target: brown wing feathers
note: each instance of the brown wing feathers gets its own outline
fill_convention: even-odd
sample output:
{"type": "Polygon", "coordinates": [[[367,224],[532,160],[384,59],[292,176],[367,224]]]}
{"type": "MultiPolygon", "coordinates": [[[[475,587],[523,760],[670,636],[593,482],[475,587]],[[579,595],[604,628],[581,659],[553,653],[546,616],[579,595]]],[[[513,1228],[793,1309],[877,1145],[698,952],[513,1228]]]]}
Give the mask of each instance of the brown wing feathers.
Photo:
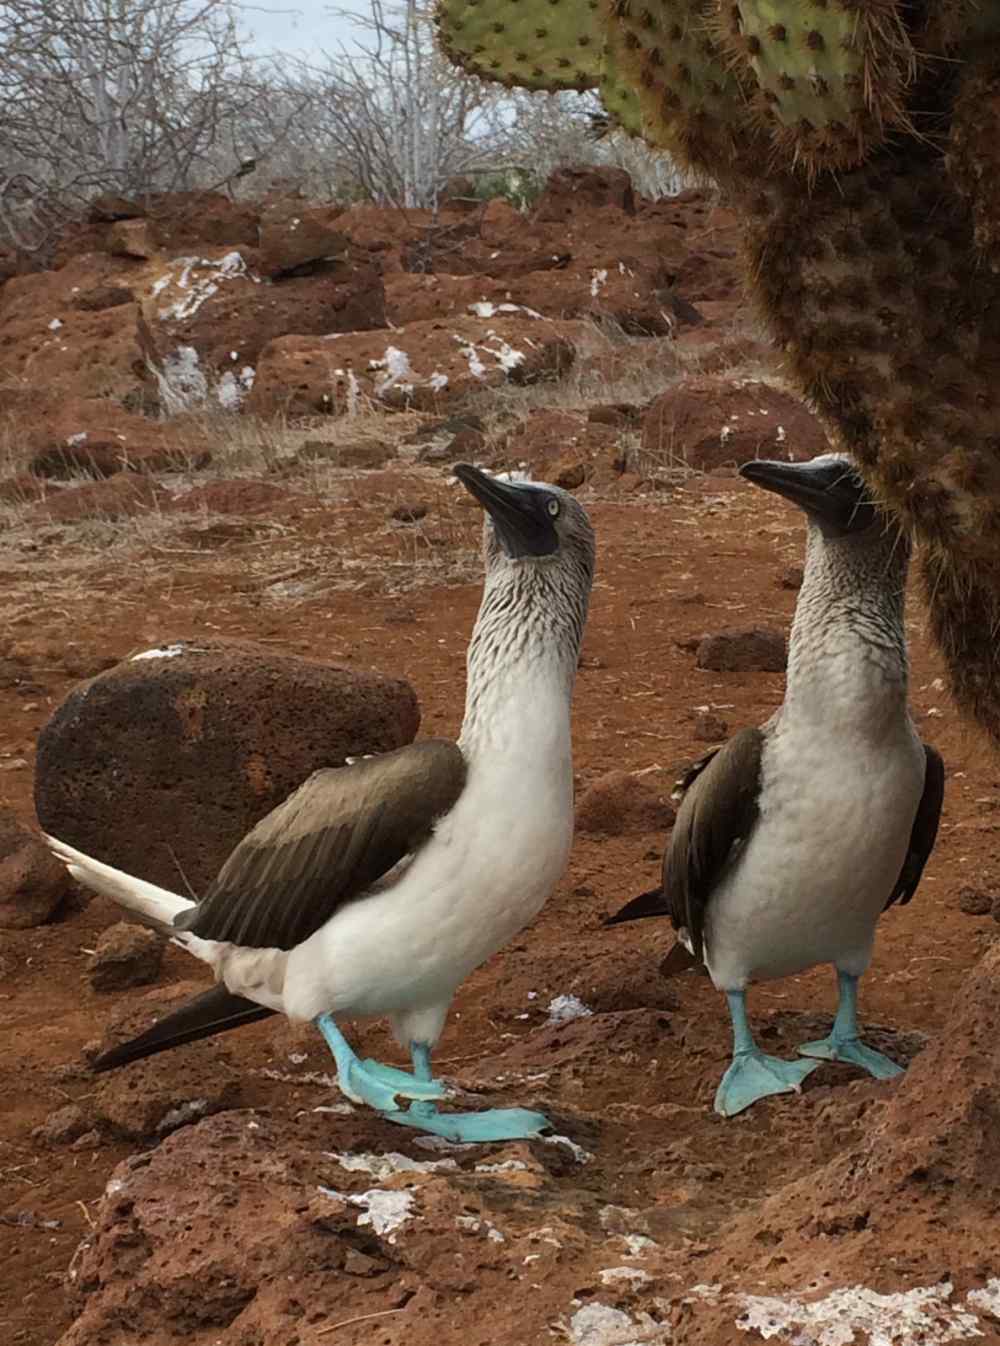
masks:
{"type": "Polygon", "coordinates": [[[458,746],[448,740],[425,740],[389,754],[361,761],[350,767],[316,772],[287,800],[263,819],[234,850],[201,902],[176,920],[176,926],[206,939],[227,941],[246,947],[293,948],[319,929],[340,906],[360,896],[428,837],[436,820],[453,806],[465,782],[465,761],[458,746]]]}
{"type": "Polygon", "coordinates": [[[756,820],[763,733],[754,727],[740,732],[723,747],[706,755],[687,772],[681,786],[686,789],[664,858],[661,888],[636,897],[606,922],[610,925],[648,916],[669,915],[675,928],[687,930],[695,956],[701,960],[705,911],[713,889],[738,842],[745,840],[756,820]]]}
{"type": "MultiPolygon", "coordinates": [[[[738,843],[746,840],[757,818],[763,733],[759,728],[741,731],[721,749],[696,762],[683,781],[687,787],[664,858],[661,887],[636,897],[605,923],[611,925],[648,916],[670,915],[675,928],[686,930],[696,957],[703,958],[705,913],[712,892],[738,843]]],[[[908,852],[899,879],[885,906],[907,903],[913,897],[936,839],[944,794],[944,765],[937,751],[924,744],[926,763],[924,791],[914,820],[908,852]]]]}
{"type": "Polygon", "coordinates": [[[925,777],[923,793],[914,819],[908,851],[897,883],[886,904],[886,909],[897,901],[903,906],[910,901],[918,886],[928,859],[936,841],[943,801],[945,779],[943,760],[934,748],[924,743],[925,763],[925,777]]]}
{"type": "Polygon", "coordinates": [[[712,893],[738,842],[745,841],[758,817],[758,793],[763,735],[761,729],[753,728],[740,731],[710,760],[688,789],[680,808],[663,864],[663,887],[669,903],[674,927],[687,930],[694,955],[702,959],[705,912],[712,893]]]}
{"type": "MultiPolygon", "coordinates": [[[[290,798],[264,818],[234,850],[200,904],[176,919],[175,927],[209,939],[229,941],[247,947],[290,949],[320,928],[339,906],[362,895],[428,838],[436,820],[453,806],[465,783],[466,765],[458,745],[446,740],[426,740],[347,768],[317,771],[290,798]]],[[[92,1065],[95,1071],[109,1070],[200,1038],[211,1036],[269,1016],[271,1011],[216,985],[161,1020],[147,1032],[108,1051],[92,1065]]]]}

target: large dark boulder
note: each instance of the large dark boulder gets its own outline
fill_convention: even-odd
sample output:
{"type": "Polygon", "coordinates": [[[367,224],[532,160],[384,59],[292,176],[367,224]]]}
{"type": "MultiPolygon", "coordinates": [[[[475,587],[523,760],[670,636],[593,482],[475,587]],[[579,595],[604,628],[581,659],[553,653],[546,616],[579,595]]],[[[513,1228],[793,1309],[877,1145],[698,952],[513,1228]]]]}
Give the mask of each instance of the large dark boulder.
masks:
{"type": "Polygon", "coordinates": [[[259,819],[283,800],[317,768],[343,766],[346,757],[389,751],[412,741],[421,721],[416,694],[405,680],[273,653],[249,642],[208,639],[173,643],[136,655],[73,689],[39,735],[35,789],[36,810],[43,829],[100,860],[177,891],[202,892],[235,845],[259,819]]]}

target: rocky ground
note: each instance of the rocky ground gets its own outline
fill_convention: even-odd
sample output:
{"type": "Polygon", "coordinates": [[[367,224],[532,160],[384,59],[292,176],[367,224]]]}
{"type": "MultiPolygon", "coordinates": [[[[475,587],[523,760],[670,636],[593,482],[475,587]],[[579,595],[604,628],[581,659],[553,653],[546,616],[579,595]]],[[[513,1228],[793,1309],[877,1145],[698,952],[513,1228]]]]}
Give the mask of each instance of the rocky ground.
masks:
{"type": "MultiPolygon", "coordinates": [[[[457,203],[436,219],[279,200],[254,208],[213,200],[158,202],[145,213],[108,201],[41,273],[0,272],[0,511],[0,801],[0,1010],[8,1048],[0,1063],[0,1335],[17,1346],[273,1346],[682,1342],[708,1346],[771,1339],[805,1344],[1000,1342],[1000,1280],[995,1233],[1000,1193],[1000,879],[990,839],[997,829],[995,761],[953,710],[915,598],[910,609],[914,715],[944,756],[949,777],[941,837],[915,902],[886,916],[862,1003],[876,1045],[913,1065],[901,1083],[879,1084],[843,1067],[822,1066],[797,1097],[770,1100],[726,1123],[710,1107],[730,1047],[724,1007],[703,976],[661,970],[670,932],[652,922],[603,931],[602,917],[656,880],[676,776],[713,741],[766,717],[782,697],[781,644],[796,598],[803,533],[796,511],[736,480],[730,465],[756,453],[810,455],[824,444],[820,426],[791,396],[739,296],[733,222],[704,195],[651,206],[616,175],[562,174],[527,220],[502,203],[457,203]],[[459,459],[527,469],[574,488],[596,522],[601,556],[574,707],[579,832],[569,871],[535,925],[463,986],[438,1053],[442,1072],[474,1101],[543,1107],[559,1134],[546,1142],[451,1149],[352,1109],[332,1087],[330,1058],[315,1033],[273,1020],[100,1077],[87,1069],[92,1055],[202,985],[196,965],[48,870],[31,843],[37,770],[40,807],[81,809],[111,789],[112,752],[68,764],[39,733],[73,687],[150,648],[210,644],[252,709],[234,717],[196,787],[227,804],[210,817],[135,787],[88,824],[182,881],[186,856],[196,885],[243,808],[260,806],[324,746],[321,695],[308,729],[262,712],[267,696],[226,642],[254,642],[256,666],[288,677],[291,657],[338,665],[347,675],[295,664],[310,687],[367,688],[350,720],[325,727],[333,758],[350,742],[406,741],[418,723],[410,692],[375,674],[406,678],[419,704],[420,734],[456,733],[462,713],[464,649],[479,598],[478,511],[447,473],[459,459]],[[221,778],[226,749],[244,774],[221,778]]],[[[751,1008],[764,1040],[781,1052],[822,1030],[836,993],[827,970],[754,990],[751,1008]]],[[[400,1060],[382,1023],[348,1026],[362,1053],[400,1060]]],[[[184,694],[183,732],[205,743],[206,704],[184,694]]],[[[132,734],[160,734],[155,686],[132,734]]]]}

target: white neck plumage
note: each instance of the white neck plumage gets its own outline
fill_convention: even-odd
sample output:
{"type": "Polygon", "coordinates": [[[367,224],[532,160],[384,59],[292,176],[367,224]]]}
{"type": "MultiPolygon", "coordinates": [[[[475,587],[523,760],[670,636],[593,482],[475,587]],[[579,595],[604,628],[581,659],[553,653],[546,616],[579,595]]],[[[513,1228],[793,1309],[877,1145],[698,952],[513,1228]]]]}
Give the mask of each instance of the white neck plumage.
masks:
{"type": "Polygon", "coordinates": [[[563,565],[504,561],[495,563],[488,574],[479,612],[468,649],[466,704],[460,742],[467,751],[532,731],[529,727],[557,715],[568,727],[569,711],[587,605],[587,592],[573,572],[563,565]]]}
{"type": "Polygon", "coordinates": [[[909,544],[895,532],[874,532],[870,538],[829,539],[811,524],[804,577],[790,638],[786,693],[781,719],[805,720],[821,731],[854,732],[876,737],[906,712],[908,665],[903,618],[909,544]]]}

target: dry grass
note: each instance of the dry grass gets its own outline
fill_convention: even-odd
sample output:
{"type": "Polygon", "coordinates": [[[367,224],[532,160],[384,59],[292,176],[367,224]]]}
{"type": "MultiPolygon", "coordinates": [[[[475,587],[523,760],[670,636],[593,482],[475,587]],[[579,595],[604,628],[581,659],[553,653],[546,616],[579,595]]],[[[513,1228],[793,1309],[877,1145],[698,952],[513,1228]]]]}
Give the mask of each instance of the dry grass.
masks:
{"type": "Polygon", "coordinates": [[[666,338],[637,338],[628,336],[615,324],[594,322],[589,325],[589,339],[578,349],[576,361],[563,378],[523,387],[509,383],[485,390],[469,400],[469,408],[481,416],[489,429],[499,422],[528,419],[537,410],[585,411],[592,406],[615,403],[643,404],[655,398],[682,376],[683,369],[672,341],[666,338]]]}
{"type": "MultiPolygon", "coordinates": [[[[386,595],[473,580],[479,573],[479,517],[457,487],[448,484],[440,466],[426,467],[417,462],[418,446],[407,441],[434,417],[418,412],[391,412],[362,403],[353,416],[266,421],[219,409],[180,417],[169,423],[175,443],[192,445],[192,462],[157,479],[174,498],[198,483],[238,478],[271,480],[308,499],[297,522],[258,513],[245,516],[154,506],[127,518],[91,518],[70,524],[50,522],[17,497],[0,504],[0,559],[5,575],[5,608],[15,622],[28,622],[44,608],[67,613],[96,594],[120,594],[124,576],[135,574],[169,592],[179,573],[195,573],[211,586],[213,577],[252,604],[304,605],[335,590],[368,587],[386,595]],[[341,449],[383,445],[395,454],[393,474],[374,477],[339,466],[341,449]],[[431,503],[426,517],[405,524],[392,521],[393,510],[416,499],[431,503]],[[213,461],[203,469],[194,468],[195,448],[209,446],[213,461]],[[325,448],[302,454],[309,440],[325,448]]],[[[612,325],[592,323],[574,366],[563,379],[527,387],[508,385],[481,391],[465,405],[483,420],[486,445],[483,460],[502,460],[501,444],[519,427],[530,435],[531,420],[541,409],[583,413],[597,404],[645,405],[669,388],[718,365],[727,348],[735,354],[753,333],[736,322],[715,343],[688,351],[667,339],[633,339],[612,325]]],[[[667,488],[690,475],[679,450],[668,444],[655,453],[644,448],[636,431],[622,430],[615,451],[654,490],[667,488]]],[[[14,418],[0,419],[0,487],[24,472],[23,436],[14,418]]],[[[725,370],[726,377],[781,383],[774,366],[754,356],[725,370]]],[[[53,495],[92,480],[82,475],[44,486],[53,495]]]]}

